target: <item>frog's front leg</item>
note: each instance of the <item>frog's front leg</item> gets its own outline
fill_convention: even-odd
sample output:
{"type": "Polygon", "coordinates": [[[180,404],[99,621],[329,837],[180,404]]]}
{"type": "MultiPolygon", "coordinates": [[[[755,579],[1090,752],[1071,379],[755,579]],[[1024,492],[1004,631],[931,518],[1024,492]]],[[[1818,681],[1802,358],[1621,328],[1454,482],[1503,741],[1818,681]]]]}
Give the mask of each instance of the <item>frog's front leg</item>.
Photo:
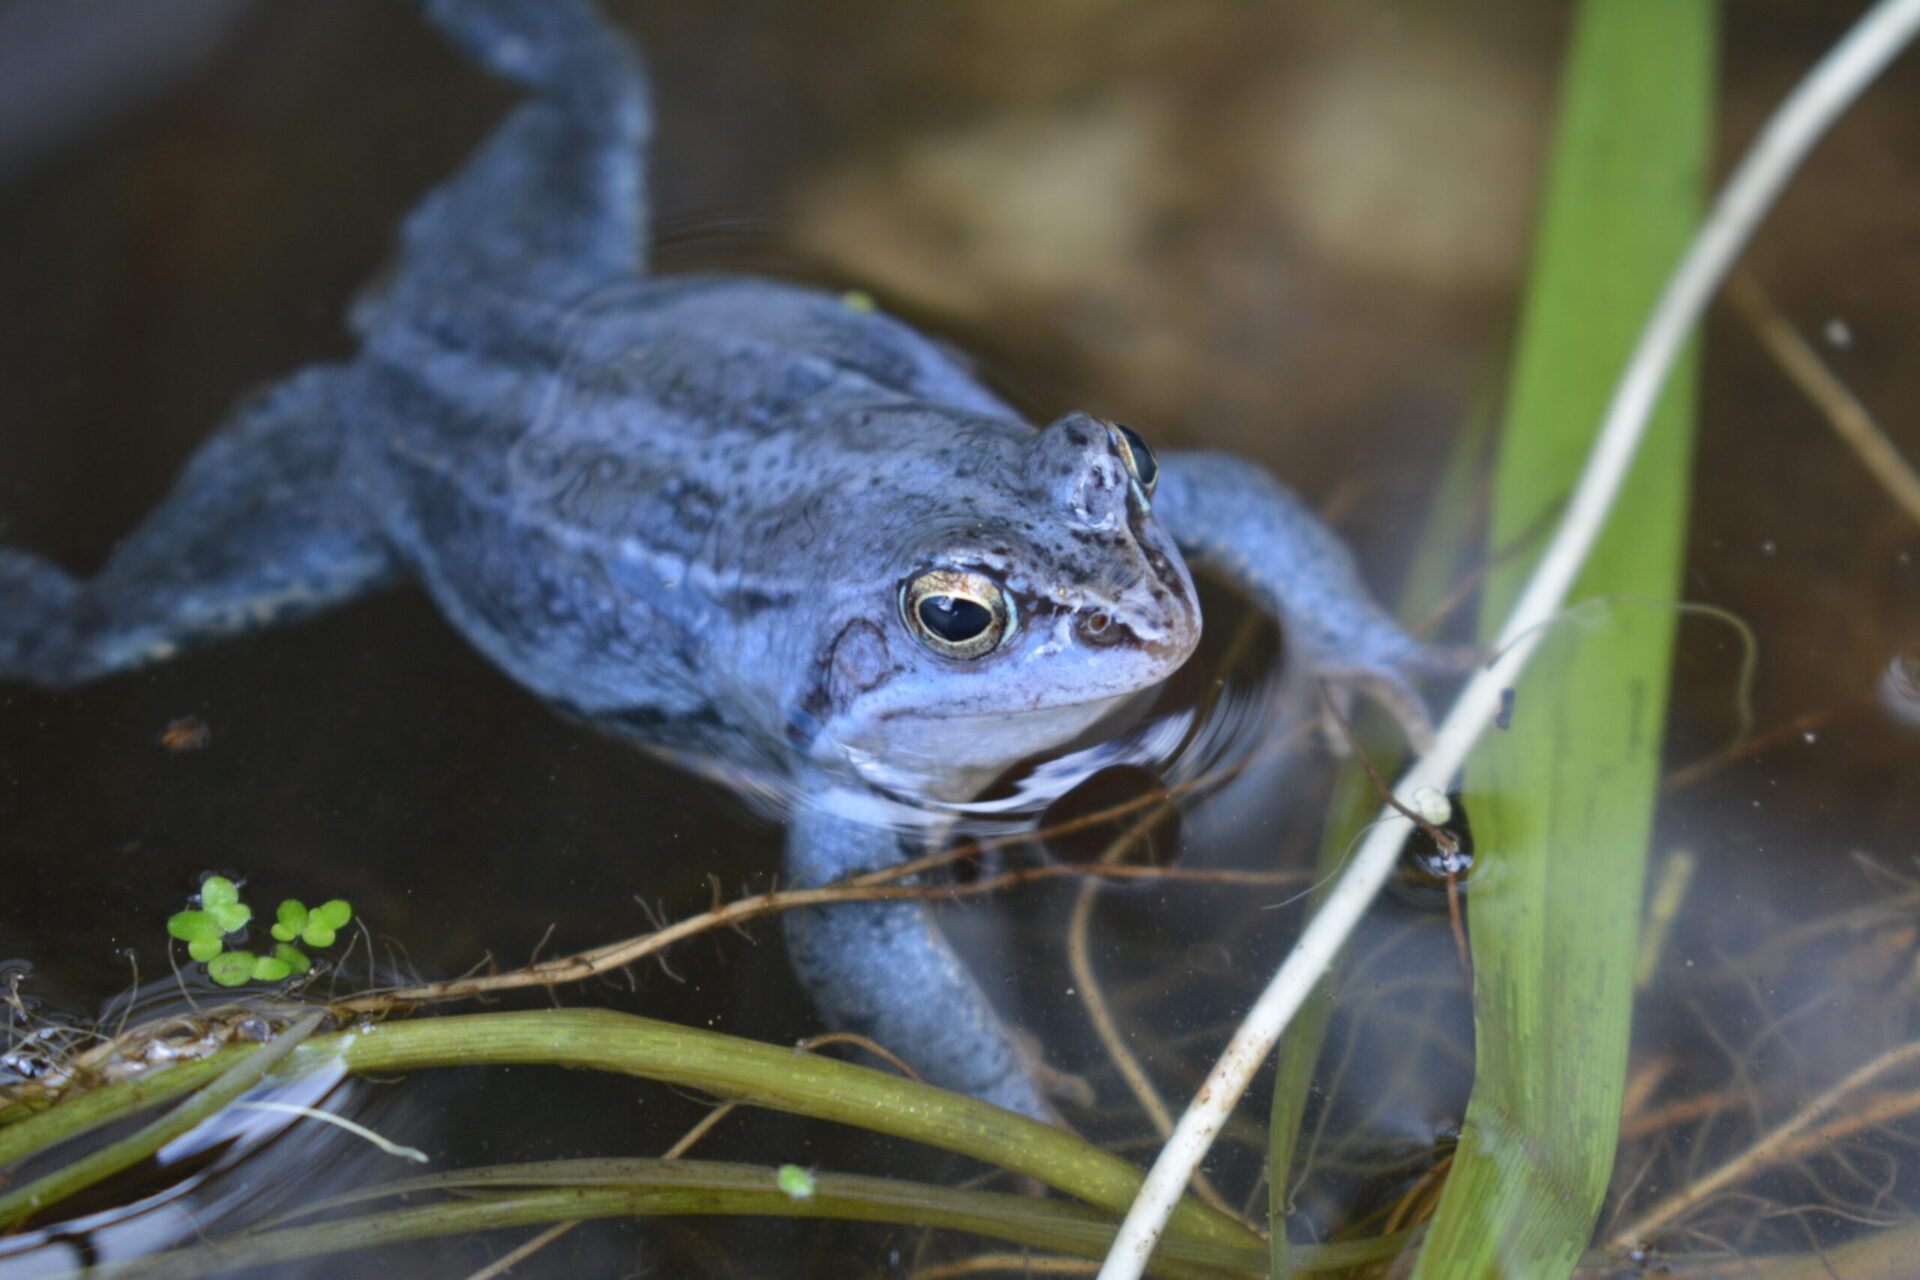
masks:
{"type": "Polygon", "coordinates": [[[1350,551],[1328,527],[1295,496],[1255,464],[1231,455],[1196,452],[1162,453],[1152,508],[1186,554],[1229,575],[1283,622],[1291,656],[1340,690],[1353,689],[1374,699],[1395,716],[1415,748],[1424,748],[1432,739],[1432,719],[1411,678],[1420,673],[1458,672],[1473,659],[1466,651],[1429,647],[1413,639],[1377,604],[1359,576],[1350,551]]]}
{"type": "MultiPolygon", "coordinates": [[[[982,990],[938,930],[923,899],[844,903],[792,911],[784,919],[794,968],[828,1023],[864,1035],[900,1056],[931,1082],[1043,1120],[1052,1117],[1032,1077],[1030,1064],[982,990]]],[[[802,804],[790,819],[785,867],[792,887],[808,889],[899,864],[908,856],[898,832],[802,804]]]]}

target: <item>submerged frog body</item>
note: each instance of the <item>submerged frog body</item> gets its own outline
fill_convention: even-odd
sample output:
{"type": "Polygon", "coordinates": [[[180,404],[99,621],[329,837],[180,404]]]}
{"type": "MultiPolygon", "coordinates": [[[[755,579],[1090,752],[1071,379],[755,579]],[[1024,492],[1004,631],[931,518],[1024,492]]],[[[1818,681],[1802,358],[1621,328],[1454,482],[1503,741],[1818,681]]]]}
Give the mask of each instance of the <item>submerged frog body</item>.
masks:
{"type": "MultiPolygon", "coordinates": [[[[962,801],[1016,761],[1077,737],[1120,701],[1160,683],[1191,655],[1202,626],[1183,554],[1216,564],[1283,620],[1295,660],[1336,683],[1381,697],[1417,735],[1426,723],[1407,676],[1434,661],[1372,605],[1339,541],[1272,479],[1237,458],[1153,452],[1130,429],[1076,413],[1037,430],[910,327],[833,295],[751,278],[644,276],[648,97],[637,59],[585,0],[427,0],[430,18],[482,63],[532,91],[483,148],[405,222],[393,277],[353,315],[363,346],[353,363],[308,369],[245,402],[190,462],[172,495],[85,581],[22,551],[0,549],[0,679],[69,685],[168,657],[186,645],[328,607],[408,574],[421,581],[450,621],[512,678],[598,725],[789,798],[788,881],[805,887],[896,864],[914,851],[898,824],[871,825],[835,797],[962,801]]],[[[795,966],[829,1021],[874,1036],[933,1080],[1035,1115],[1048,1114],[1028,1061],[918,901],[819,907],[787,919],[795,966]]]]}

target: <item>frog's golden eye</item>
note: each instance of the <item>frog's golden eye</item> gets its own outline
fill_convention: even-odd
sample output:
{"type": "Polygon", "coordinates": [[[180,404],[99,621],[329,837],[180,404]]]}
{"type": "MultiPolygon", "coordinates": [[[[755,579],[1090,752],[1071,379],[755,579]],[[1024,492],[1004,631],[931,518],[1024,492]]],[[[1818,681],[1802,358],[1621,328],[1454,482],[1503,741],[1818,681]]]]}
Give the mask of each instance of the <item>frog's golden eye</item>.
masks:
{"type": "Polygon", "coordinates": [[[1158,473],[1158,463],[1152,450],[1136,431],[1117,422],[1109,424],[1117,438],[1123,460],[1144,494],[1149,498],[1153,495],[1158,473]]]}
{"type": "Polygon", "coordinates": [[[903,583],[900,594],[900,614],[910,632],[932,652],[952,659],[973,660],[993,652],[1012,634],[1015,624],[1014,605],[1002,586],[978,571],[944,568],[925,571],[903,583]]]}

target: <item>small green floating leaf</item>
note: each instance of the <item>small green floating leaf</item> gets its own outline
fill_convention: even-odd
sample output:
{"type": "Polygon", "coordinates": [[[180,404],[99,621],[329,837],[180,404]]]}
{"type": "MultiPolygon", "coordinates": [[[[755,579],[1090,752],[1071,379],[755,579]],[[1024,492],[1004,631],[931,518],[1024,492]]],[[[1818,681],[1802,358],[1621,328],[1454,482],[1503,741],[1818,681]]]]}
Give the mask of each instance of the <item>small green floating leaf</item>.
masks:
{"type": "Polygon", "coordinates": [[[207,962],[209,974],[215,982],[223,986],[236,986],[244,984],[252,977],[257,957],[246,951],[229,951],[215,956],[207,962]]]}
{"type": "Polygon", "coordinates": [[[224,932],[232,933],[246,926],[252,919],[252,909],[244,903],[235,903],[214,908],[211,913],[224,932]]]}
{"type": "Polygon", "coordinates": [[[777,1169],[776,1181],[781,1191],[792,1199],[803,1200],[812,1198],[816,1192],[816,1180],[808,1170],[793,1164],[784,1164],[777,1169]]]}
{"type": "Polygon", "coordinates": [[[341,899],[330,900],[314,910],[312,914],[314,921],[325,928],[336,930],[343,928],[350,922],[352,915],[349,903],[341,899]]]}
{"type": "Polygon", "coordinates": [[[281,943],[290,943],[308,927],[309,912],[301,901],[289,898],[280,904],[276,913],[276,922],[270,929],[272,936],[281,943]]]}
{"type": "Polygon", "coordinates": [[[188,943],[189,954],[192,959],[203,963],[211,961],[222,954],[224,950],[224,942],[219,936],[208,939],[196,939],[188,943]]]}
{"type": "Polygon", "coordinates": [[[200,910],[185,910],[175,914],[168,919],[167,928],[172,937],[191,944],[210,940],[218,944],[225,932],[210,913],[200,910]]]}
{"type": "Polygon", "coordinates": [[[254,957],[249,976],[255,981],[266,982],[279,981],[290,976],[293,971],[292,966],[277,954],[273,956],[254,957]]]}
{"type": "Polygon", "coordinates": [[[200,899],[205,912],[213,918],[224,932],[231,933],[245,926],[252,919],[252,909],[240,901],[238,886],[226,877],[210,876],[201,884],[200,899]]]}
{"type": "Polygon", "coordinates": [[[334,899],[315,909],[300,935],[301,939],[311,947],[329,947],[335,942],[338,930],[351,919],[351,908],[344,900],[334,899]]]}
{"type": "Polygon", "coordinates": [[[311,970],[312,964],[308,956],[298,948],[283,942],[276,947],[274,955],[277,960],[286,965],[290,974],[305,974],[311,970]]]}

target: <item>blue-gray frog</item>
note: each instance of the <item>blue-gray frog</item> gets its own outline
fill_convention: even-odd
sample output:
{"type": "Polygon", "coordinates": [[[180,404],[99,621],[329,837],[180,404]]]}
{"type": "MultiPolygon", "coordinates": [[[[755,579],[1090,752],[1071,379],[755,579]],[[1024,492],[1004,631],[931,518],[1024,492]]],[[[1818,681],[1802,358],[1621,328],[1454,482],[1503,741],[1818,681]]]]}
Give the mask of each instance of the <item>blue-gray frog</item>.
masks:
{"type": "MultiPolygon", "coordinates": [[[[1372,603],[1338,539],[1258,467],[1224,455],[1154,452],[1134,429],[1077,412],[1036,430],[936,344],[858,300],[755,278],[644,275],[650,99],[638,57],[586,0],[424,0],[427,17],[483,65],[530,91],[487,143],[404,223],[392,272],[351,316],[362,346],[352,363],[309,368],[245,400],[189,463],[171,495],[84,581],[25,551],[0,549],[0,678],[58,687],[166,659],[186,646],[325,608],[411,574],[466,637],[512,678],[592,723],[785,801],[787,882],[810,887],[901,863],[926,836],[897,815],[967,800],[1014,763],[1070,741],[1188,660],[1202,625],[1184,555],[1217,566],[1283,622],[1292,660],[1339,687],[1379,698],[1418,739],[1428,725],[1410,676],[1454,661],[1412,641],[1372,603]]],[[[872,1036],[933,1081],[1038,1117],[1050,1114],[1037,1069],[916,900],[809,908],[786,918],[792,961],[828,1022],[872,1036]]]]}

